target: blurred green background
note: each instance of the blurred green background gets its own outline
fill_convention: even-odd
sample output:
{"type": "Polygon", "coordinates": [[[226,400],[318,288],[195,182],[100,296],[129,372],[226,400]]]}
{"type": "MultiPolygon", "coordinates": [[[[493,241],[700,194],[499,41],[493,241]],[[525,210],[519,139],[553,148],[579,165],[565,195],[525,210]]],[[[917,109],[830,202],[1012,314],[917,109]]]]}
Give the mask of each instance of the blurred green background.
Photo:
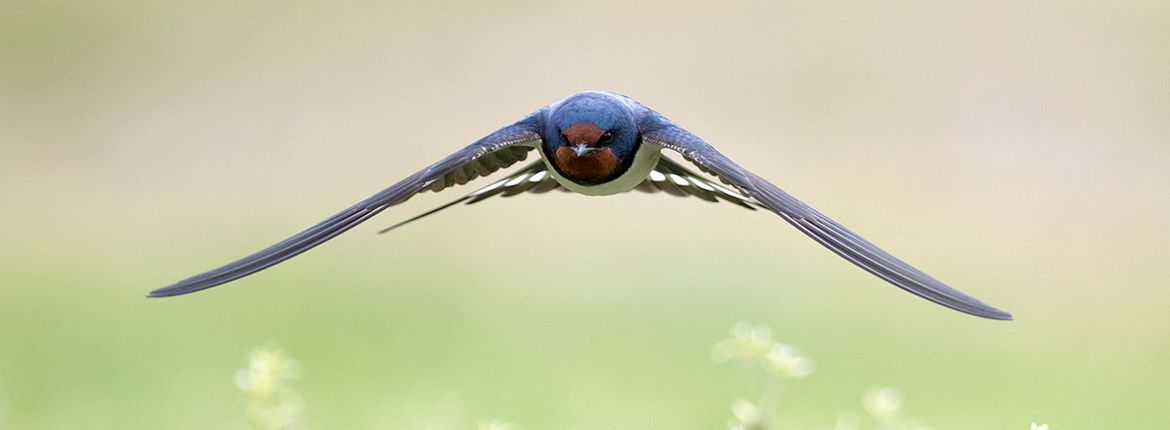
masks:
{"type": "Polygon", "coordinates": [[[311,428],[471,429],[482,417],[503,417],[527,429],[707,429],[723,427],[744,384],[733,366],[713,363],[708,351],[737,320],[764,323],[815,361],[815,373],[787,388],[778,411],[782,425],[825,429],[841,411],[858,411],[861,392],[878,385],[902,389],[908,413],[938,429],[1018,429],[1043,420],[1055,429],[1170,428],[1170,78],[1170,2],[651,2],[632,5],[625,2],[83,2],[0,1],[0,394],[0,428],[243,428],[244,398],[231,381],[250,349],[272,341],[301,362],[304,425],[311,428]],[[602,199],[563,194],[531,195],[456,208],[383,237],[373,232],[471,189],[421,195],[315,251],[235,284],[177,299],[147,300],[144,293],[273,243],[545,104],[587,88],[630,94],[710,141],[731,157],[927,272],[1017,316],[1005,324],[961,315],[904,293],[845,263],[772,215],[663,195],[631,194],[602,199]]]}

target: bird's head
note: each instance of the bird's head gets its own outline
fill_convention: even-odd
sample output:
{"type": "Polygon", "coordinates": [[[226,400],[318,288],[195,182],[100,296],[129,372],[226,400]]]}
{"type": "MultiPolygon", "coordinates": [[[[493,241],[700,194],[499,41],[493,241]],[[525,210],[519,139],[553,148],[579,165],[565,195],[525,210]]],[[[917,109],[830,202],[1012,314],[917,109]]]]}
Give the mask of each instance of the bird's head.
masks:
{"type": "Polygon", "coordinates": [[[567,99],[553,109],[549,116],[542,149],[553,165],[562,176],[579,183],[589,185],[603,183],[618,177],[628,169],[640,144],[640,136],[630,108],[613,96],[601,93],[581,93],[567,99]]]}

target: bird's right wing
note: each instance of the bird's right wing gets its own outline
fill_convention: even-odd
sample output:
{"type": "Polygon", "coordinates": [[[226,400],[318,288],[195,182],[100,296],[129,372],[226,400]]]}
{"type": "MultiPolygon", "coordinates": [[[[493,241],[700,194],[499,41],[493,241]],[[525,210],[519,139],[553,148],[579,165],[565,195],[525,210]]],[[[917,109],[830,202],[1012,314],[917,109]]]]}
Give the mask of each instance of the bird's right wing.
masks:
{"type": "Polygon", "coordinates": [[[754,199],[723,185],[707,176],[696,173],[664,156],[658,159],[658,163],[650,173],[648,178],[638,185],[635,190],[652,193],[657,192],[664,192],[671,195],[686,197],[693,196],[710,202],[727,201],[750,210],[755,210],[763,205],[754,199]]]}
{"type": "Polygon", "coordinates": [[[678,152],[702,170],[712,174],[756,201],[825,247],[864,270],[902,289],[936,303],[969,314],[990,319],[1011,320],[1011,315],[947,285],[897,258],[762,178],[736,164],[703,140],[647,108],[643,122],[645,141],[678,152]]]}
{"type": "Polygon", "coordinates": [[[396,205],[425,190],[439,191],[457,184],[463,184],[478,176],[485,175],[524,159],[529,151],[541,143],[539,131],[543,125],[543,109],[511,125],[504,127],[350,207],[291,237],[262,250],[215,269],[191,277],[151,292],[148,297],[164,297],[186,294],[223,284],[275,265],[306,251],[356,226],[389,207],[396,205]]]}

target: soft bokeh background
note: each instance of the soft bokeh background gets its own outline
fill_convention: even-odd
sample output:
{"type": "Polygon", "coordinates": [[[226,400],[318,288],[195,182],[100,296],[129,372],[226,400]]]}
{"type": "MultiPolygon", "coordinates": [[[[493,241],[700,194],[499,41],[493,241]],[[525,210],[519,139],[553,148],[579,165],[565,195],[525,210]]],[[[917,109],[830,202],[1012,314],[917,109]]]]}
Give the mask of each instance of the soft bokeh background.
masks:
{"type": "Polygon", "coordinates": [[[825,429],[840,412],[860,410],[860,394],[874,385],[901,388],[908,413],[939,429],[1011,429],[1046,420],[1056,429],[1170,427],[1170,78],[1170,1],[1121,2],[649,2],[369,2],[1,2],[0,26],[0,428],[242,428],[246,402],[231,381],[253,347],[272,341],[301,362],[305,425],[312,428],[472,428],[482,417],[503,417],[528,429],[720,429],[744,386],[733,366],[712,363],[709,349],[739,319],[767,324],[817,362],[813,375],[788,387],[777,411],[784,425],[825,429]],[[562,194],[527,196],[458,208],[383,237],[374,231],[469,190],[424,195],[287,264],[213,291],[175,299],[146,300],[145,292],[269,245],[546,103],[587,88],[629,93],[709,140],[732,157],[919,267],[1017,316],[1013,323],[992,322],[955,313],[904,293],[838,259],[773,216],[687,199],[636,194],[601,199],[562,194]]]}

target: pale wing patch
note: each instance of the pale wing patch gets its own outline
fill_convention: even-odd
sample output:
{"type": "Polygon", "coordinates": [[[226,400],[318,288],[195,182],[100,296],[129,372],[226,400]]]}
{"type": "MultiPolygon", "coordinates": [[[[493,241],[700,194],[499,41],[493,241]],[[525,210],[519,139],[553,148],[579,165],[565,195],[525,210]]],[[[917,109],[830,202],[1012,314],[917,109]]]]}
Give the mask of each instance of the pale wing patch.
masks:
{"type": "Polygon", "coordinates": [[[710,179],[705,175],[700,175],[665,157],[661,157],[655,169],[649,173],[647,179],[634,189],[644,192],[662,192],[679,196],[692,196],[712,202],[723,200],[754,210],[757,206],[761,206],[757,201],[710,179]]]}
{"type": "MultiPolygon", "coordinates": [[[[692,171],[662,156],[658,160],[656,166],[634,189],[649,193],[662,192],[683,197],[693,196],[711,202],[727,201],[752,210],[761,205],[757,201],[692,171]]],[[[476,190],[460,198],[389,227],[380,232],[386,232],[460,203],[473,204],[495,196],[507,197],[523,193],[542,193],[557,189],[564,191],[570,191],[560,185],[542,160],[537,160],[510,175],[476,190]]]]}
{"type": "Polygon", "coordinates": [[[445,209],[460,203],[473,204],[497,195],[507,197],[526,192],[533,193],[543,193],[560,187],[548,173],[543,160],[537,160],[510,175],[476,190],[462,197],[384,229],[378,233],[384,233],[445,209]]]}

